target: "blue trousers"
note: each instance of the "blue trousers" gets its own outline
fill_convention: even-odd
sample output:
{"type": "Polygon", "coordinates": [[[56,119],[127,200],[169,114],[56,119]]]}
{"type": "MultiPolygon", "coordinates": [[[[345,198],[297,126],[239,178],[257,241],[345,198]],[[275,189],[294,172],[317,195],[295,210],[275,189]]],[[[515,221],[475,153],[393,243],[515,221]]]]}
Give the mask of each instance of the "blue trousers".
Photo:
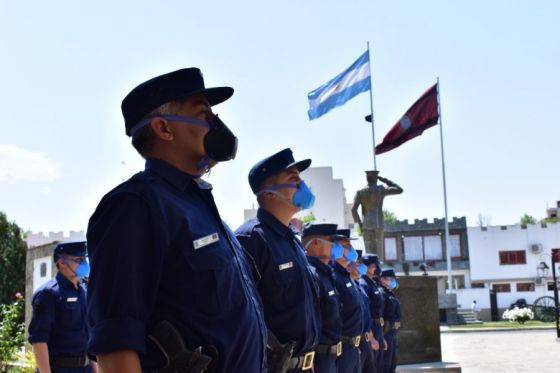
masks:
{"type": "Polygon", "coordinates": [[[382,327],[378,324],[374,324],[372,328],[373,334],[374,334],[374,338],[378,341],[379,345],[379,349],[373,352],[375,361],[375,371],[379,373],[383,372],[383,368],[384,364],[383,360],[384,354],[384,344],[383,339],[384,339],[382,327]]]}
{"type": "Polygon", "coordinates": [[[384,353],[383,362],[383,373],[394,373],[396,369],[397,361],[397,356],[396,352],[397,348],[397,330],[392,329],[388,333],[384,335],[387,342],[388,348],[384,353]]]}
{"type": "Polygon", "coordinates": [[[314,373],[337,373],[337,359],[336,355],[330,354],[316,353],[314,360],[314,373]]]}
{"type": "Polygon", "coordinates": [[[371,346],[371,342],[364,339],[362,339],[359,346],[360,350],[360,359],[361,365],[360,372],[365,373],[376,373],[375,366],[375,360],[372,347],[371,346]]]}
{"type": "Polygon", "coordinates": [[[342,354],[339,358],[338,363],[338,373],[360,373],[360,350],[352,345],[347,343],[342,343],[342,354]]]}

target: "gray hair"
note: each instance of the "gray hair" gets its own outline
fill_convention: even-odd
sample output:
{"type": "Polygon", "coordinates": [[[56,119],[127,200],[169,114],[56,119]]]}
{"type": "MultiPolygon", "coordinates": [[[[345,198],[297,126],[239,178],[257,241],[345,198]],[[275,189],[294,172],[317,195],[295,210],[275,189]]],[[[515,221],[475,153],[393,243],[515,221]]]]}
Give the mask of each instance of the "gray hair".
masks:
{"type": "MultiPolygon", "coordinates": [[[[154,133],[150,125],[145,125],[144,127],[134,133],[132,137],[132,144],[139,154],[143,157],[153,149],[155,138],[154,133]]],[[[184,100],[178,100],[165,103],[156,108],[147,114],[142,120],[158,116],[176,114],[179,110],[184,100]]]]}

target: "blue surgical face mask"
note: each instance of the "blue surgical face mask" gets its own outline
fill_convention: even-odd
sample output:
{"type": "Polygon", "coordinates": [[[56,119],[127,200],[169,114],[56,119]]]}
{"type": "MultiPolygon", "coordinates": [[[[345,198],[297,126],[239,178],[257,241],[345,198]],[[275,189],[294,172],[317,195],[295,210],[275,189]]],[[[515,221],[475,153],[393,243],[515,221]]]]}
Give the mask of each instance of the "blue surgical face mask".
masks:
{"type": "Polygon", "coordinates": [[[275,184],[267,186],[261,189],[257,194],[261,194],[265,192],[269,192],[274,194],[284,200],[293,204],[293,205],[302,209],[308,209],[312,207],[316,198],[304,181],[302,181],[298,184],[275,184]],[[284,188],[293,188],[297,190],[293,195],[291,200],[279,192],[275,190],[284,188]]]}
{"type": "Polygon", "coordinates": [[[389,283],[390,290],[391,289],[396,289],[398,285],[398,283],[396,279],[394,278],[392,278],[389,283]]]}
{"type": "Polygon", "coordinates": [[[71,269],[70,265],[69,265],[68,261],[71,261],[75,263],[79,263],[75,270],[73,271],[76,276],[83,277],[88,277],[90,272],[90,268],[89,263],[86,258],[80,259],[82,260],[77,260],[69,258],[62,257],[62,259],[67,266],[71,269]]]}
{"type": "Polygon", "coordinates": [[[345,257],[349,262],[353,262],[357,260],[358,258],[358,254],[355,249],[351,246],[350,246],[347,254],[345,257]]]}
{"type": "Polygon", "coordinates": [[[305,182],[301,181],[297,186],[297,189],[292,198],[292,201],[294,205],[303,209],[309,209],[314,205],[315,197],[305,182]]]}
{"type": "Polygon", "coordinates": [[[360,263],[358,267],[358,271],[361,276],[365,275],[367,272],[367,266],[365,264],[361,263],[360,263]]]}
{"type": "Polygon", "coordinates": [[[344,249],[344,247],[337,241],[335,241],[331,249],[331,258],[334,260],[336,260],[342,257],[343,257],[344,249]]]}
{"type": "Polygon", "coordinates": [[[80,277],[88,277],[90,272],[90,268],[89,263],[87,260],[84,260],[83,262],[79,264],[75,271],[76,275],[80,277]]]}

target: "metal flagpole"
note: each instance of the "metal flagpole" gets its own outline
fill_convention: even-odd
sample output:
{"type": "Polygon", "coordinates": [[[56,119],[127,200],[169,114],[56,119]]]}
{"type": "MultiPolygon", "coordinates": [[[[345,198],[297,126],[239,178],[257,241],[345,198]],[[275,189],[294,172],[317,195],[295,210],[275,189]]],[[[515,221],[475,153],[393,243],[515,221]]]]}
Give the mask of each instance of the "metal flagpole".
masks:
{"type": "Polygon", "coordinates": [[[452,279],[452,272],[450,250],[449,230],[448,215],[447,201],[446,184],[446,177],[444,156],[443,135],[443,123],[441,113],[440,88],[439,81],[439,76],[437,79],[438,113],[439,117],[440,134],[441,154],[442,167],[443,183],[444,204],[445,214],[445,237],[446,257],[447,265],[448,287],[448,293],[452,293],[453,288],[452,279]]]}
{"type": "Polygon", "coordinates": [[[371,56],[369,45],[369,41],[367,41],[367,46],[369,61],[368,65],[369,69],[370,88],[369,92],[370,94],[370,98],[371,120],[372,135],[373,147],[373,152],[374,170],[377,170],[375,148],[376,144],[375,140],[374,121],[373,101],[372,86],[371,61],[372,61],[371,56]]]}

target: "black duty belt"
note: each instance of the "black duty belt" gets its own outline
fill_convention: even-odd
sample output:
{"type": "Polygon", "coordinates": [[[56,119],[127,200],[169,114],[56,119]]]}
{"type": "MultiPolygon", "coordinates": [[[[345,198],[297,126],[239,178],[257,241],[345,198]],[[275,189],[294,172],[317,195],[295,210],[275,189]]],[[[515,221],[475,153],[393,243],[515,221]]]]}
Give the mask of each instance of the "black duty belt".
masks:
{"type": "Polygon", "coordinates": [[[384,326],[384,333],[387,333],[392,330],[396,330],[400,329],[401,325],[401,323],[399,322],[386,322],[384,326]]]}
{"type": "Polygon", "coordinates": [[[321,354],[330,354],[334,355],[338,357],[342,354],[342,342],[339,342],[333,345],[317,345],[315,348],[315,352],[321,354]]]}
{"type": "Polygon", "coordinates": [[[384,320],[381,316],[381,318],[377,318],[373,319],[373,322],[382,326],[384,325],[384,320]]]}
{"type": "Polygon", "coordinates": [[[341,339],[342,342],[345,343],[353,345],[355,347],[359,347],[360,342],[361,338],[361,335],[357,335],[359,336],[348,337],[350,336],[342,336],[341,339]]]}
{"type": "Polygon", "coordinates": [[[63,357],[49,356],[49,363],[52,368],[82,368],[87,366],[88,360],[86,356],[68,357],[63,357]]]}
{"type": "Polygon", "coordinates": [[[288,369],[301,369],[302,371],[311,370],[313,366],[315,351],[310,351],[300,356],[292,357],[289,362],[288,365],[288,369]]]}

